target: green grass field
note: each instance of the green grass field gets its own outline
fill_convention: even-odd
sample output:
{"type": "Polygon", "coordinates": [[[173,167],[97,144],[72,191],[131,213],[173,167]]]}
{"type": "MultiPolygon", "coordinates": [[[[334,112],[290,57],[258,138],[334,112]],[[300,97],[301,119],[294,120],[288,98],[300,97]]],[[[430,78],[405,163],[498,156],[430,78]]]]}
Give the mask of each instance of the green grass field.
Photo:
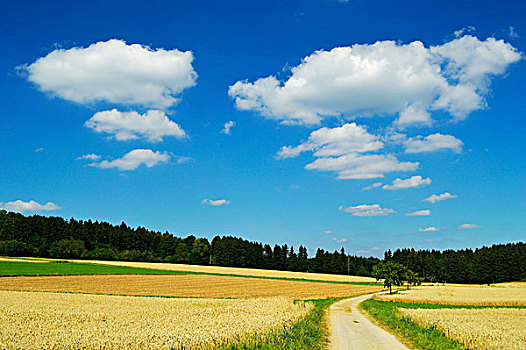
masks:
{"type": "Polygon", "coordinates": [[[110,275],[121,274],[146,274],[150,275],[169,274],[186,274],[188,273],[177,271],[171,271],[137,268],[79,263],[59,262],[52,261],[46,262],[35,262],[17,261],[13,259],[13,261],[0,261],[0,276],[31,276],[62,275],[95,275],[106,274],[110,275]]]}

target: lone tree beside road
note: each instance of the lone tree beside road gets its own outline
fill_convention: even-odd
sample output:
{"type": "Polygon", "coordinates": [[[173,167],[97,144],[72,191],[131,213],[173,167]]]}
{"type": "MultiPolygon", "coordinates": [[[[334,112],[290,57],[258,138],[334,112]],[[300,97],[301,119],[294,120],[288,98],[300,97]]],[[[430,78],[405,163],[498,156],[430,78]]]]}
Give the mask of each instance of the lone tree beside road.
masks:
{"type": "Polygon", "coordinates": [[[399,286],[403,285],[404,280],[411,280],[411,283],[414,283],[415,279],[417,279],[417,274],[408,269],[402,264],[391,261],[381,262],[373,267],[373,275],[377,280],[382,279],[384,280],[384,287],[389,288],[389,293],[392,294],[392,285],[399,286]]]}

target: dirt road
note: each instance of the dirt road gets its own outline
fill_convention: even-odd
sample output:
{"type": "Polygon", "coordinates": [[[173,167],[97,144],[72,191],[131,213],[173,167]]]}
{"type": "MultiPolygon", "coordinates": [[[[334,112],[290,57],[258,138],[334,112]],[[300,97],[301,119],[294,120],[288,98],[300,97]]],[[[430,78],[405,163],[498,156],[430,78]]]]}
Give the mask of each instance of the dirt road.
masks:
{"type": "Polygon", "coordinates": [[[372,294],[344,300],[336,303],[331,306],[329,316],[332,333],[331,338],[331,348],[335,350],[351,349],[356,350],[400,350],[408,348],[397,340],[394,336],[373,324],[359,311],[357,307],[360,302],[369,298],[374,294],[372,294]]]}

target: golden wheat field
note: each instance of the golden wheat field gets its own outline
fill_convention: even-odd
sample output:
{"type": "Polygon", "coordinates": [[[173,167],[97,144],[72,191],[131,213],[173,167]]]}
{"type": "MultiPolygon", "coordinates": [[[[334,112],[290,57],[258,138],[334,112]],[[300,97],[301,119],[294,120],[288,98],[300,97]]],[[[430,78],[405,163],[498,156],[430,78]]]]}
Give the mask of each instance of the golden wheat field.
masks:
{"type": "Polygon", "coordinates": [[[5,349],[176,349],[201,349],[234,343],[248,343],[264,339],[268,333],[288,326],[305,316],[313,307],[311,303],[294,302],[286,297],[230,300],[222,299],[187,299],[50,293],[18,292],[0,291],[0,348],[5,349]]]}
{"type": "Polygon", "coordinates": [[[513,350],[526,349],[526,309],[500,308],[486,308],[484,309],[399,309],[403,314],[409,316],[414,322],[426,327],[434,326],[439,330],[445,333],[447,337],[451,338],[457,341],[467,348],[471,349],[492,350],[513,350]]]}
{"type": "Polygon", "coordinates": [[[400,290],[398,294],[389,295],[385,294],[376,296],[375,298],[381,300],[407,302],[440,304],[453,305],[486,305],[490,306],[494,305],[517,306],[521,306],[526,305],[526,283],[505,283],[507,284],[486,286],[485,285],[469,286],[454,286],[450,285],[444,286],[429,286],[417,287],[410,290],[400,290]]]}
{"type": "Polygon", "coordinates": [[[312,299],[334,297],[352,296],[380,291],[383,287],[328,283],[279,280],[239,277],[207,275],[85,275],[79,276],[4,277],[0,278],[0,290],[39,291],[105,294],[155,296],[194,297],[221,298],[241,298],[282,296],[297,299],[312,299]]]}
{"type": "Polygon", "coordinates": [[[190,265],[184,264],[158,263],[146,263],[138,262],[116,261],[77,260],[67,260],[71,262],[100,264],[118,266],[124,266],[141,268],[156,269],[174,271],[180,271],[206,273],[225,274],[247,276],[266,277],[279,278],[300,279],[326,281],[337,282],[352,282],[373,283],[377,280],[371,277],[337,275],[314,273],[283,271],[257,269],[213,266],[190,265]]]}

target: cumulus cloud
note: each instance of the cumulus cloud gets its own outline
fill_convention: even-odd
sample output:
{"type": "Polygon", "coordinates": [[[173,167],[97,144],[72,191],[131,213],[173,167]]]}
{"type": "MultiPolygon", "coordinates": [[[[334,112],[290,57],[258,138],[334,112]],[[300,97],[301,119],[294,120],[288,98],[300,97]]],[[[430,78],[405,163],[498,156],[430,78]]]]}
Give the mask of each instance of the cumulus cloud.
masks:
{"type": "Polygon", "coordinates": [[[340,156],[353,153],[360,153],[374,151],[383,148],[383,143],[379,141],[376,136],[368,133],[364,127],[356,125],[356,123],[350,123],[340,127],[330,128],[324,127],[312,132],[306,142],[294,147],[290,146],[283,146],[276,156],[281,159],[293,157],[297,157],[300,153],[308,151],[314,152],[314,156],[319,157],[340,156]]]}
{"type": "Polygon", "coordinates": [[[343,243],[349,241],[345,238],[343,238],[339,239],[334,237],[335,238],[332,238],[333,241],[339,243],[343,243]]]}
{"type": "Polygon", "coordinates": [[[391,185],[384,185],[381,189],[388,190],[395,190],[413,188],[417,188],[422,187],[428,185],[432,182],[430,178],[423,178],[419,175],[404,179],[399,178],[395,179],[391,185]]]}
{"type": "Polygon", "coordinates": [[[91,153],[93,154],[86,154],[78,157],[74,160],[88,160],[95,161],[100,159],[101,157],[98,155],[91,153]]]}
{"type": "Polygon", "coordinates": [[[0,202],[0,209],[11,211],[20,212],[33,212],[48,211],[52,211],[61,209],[62,208],[52,202],[48,202],[45,204],[41,204],[33,200],[26,202],[19,200],[8,202],[0,202]]]}
{"type": "Polygon", "coordinates": [[[117,140],[122,141],[143,138],[151,142],[161,142],[165,136],[172,136],[183,139],[186,135],[185,131],[176,123],[169,119],[163,111],[157,110],[150,110],[143,114],[139,114],[137,111],[123,112],[113,109],[96,113],[83,125],[99,133],[106,133],[111,135],[117,140]]]}
{"type": "Polygon", "coordinates": [[[477,229],[481,228],[481,226],[473,224],[466,223],[466,224],[459,225],[457,228],[458,229],[477,229]]]}
{"type": "Polygon", "coordinates": [[[364,205],[352,206],[346,208],[342,206],[339,207],[339,210],[345,212],[350,213],[354,216],[366,217],[375,216],[384,216],[397,212],[392,209],[388,208],[383,208],[378,204],[374,204],[370,205],[362,204],[364,205]]]}
{"type": "Polygon", "coordinates": [[[231,133],[231,128],[233,128],[236,124],[236,122],[234,121],[229,121],[225,123],[223,129],[219,132],[229,136],[231,133]]]}
{"type": "Polygon", "coordinates": [[[434,203],[439,201],[443,201],[449,199],[457,198],[457,195],[452,195],[451,193],[447,192],[444,193],[439,195],[434,194],[429,197],[424,199],[423,201],[428,201],[426,202],[434,203]]]}
{"type": "Polygon", "coordinates": [[[409,212],[411,213],[406,213],[405,216],[429,216],[431,212],[429,211],[431,210],[418,210],[420,211],[409,212]]]}
{"type": "Polygon", "coordinates": [[[115,159],[110,161],[106,160],[99,162],[89,163],[90,166],[106,169],[109,168],[116,168],[125,171],[134,170],[143,164],[149,168],[162,163],[167,163],[171,157],[167,152],[153,151],[149,149],[136,149],[127,153],[121,158],[115,159]]]}
{"type": "Polygon", "coordinates": [[[401,162],[395,157],[391,155],[363,154],[363,153],[376,151],[382,148],[383,144],[378,137],[367,132],[365,128],[353,123],[349,123],[339,127],[332,128],[324,127],[312,132],[309,136],[307,141],[296,146],[284,146],[278,152],[275,158],[282,159],[296,157],[303,152],[312,152],[316,159],[304,167],[309,170],[332,171],[337,173],[339,179],[367,179],[383,177],[385,173],[397,171],[406,171],[415,170],[420,163],[414,162],[401,162]]]}
{"type": "Polygon", "coordinates": [[[204,199],[200,202],[203,204],[207,204],[212,206],[216,206],[229,205],[230,203],[231,202],[225,199],[215,199],[217,200],[209,199],[204,199]]]}
{"type": "Polygon", "coordinates": [[[304,167],[310,170],[333,171],[337,173],[339,179],[368,179],[384,177],[384,173],[400,171],[411,171],[417,169],[420,163],[416,162],[401,162],[395,157],[391,155],[369,155],[350,154],[335,158],[319,158],[304,167]]]}
{"type": "Polygon", "coordinates": [[[68,49],[58,49],[28,65],[18,68],[27,75],[27,79],[36,85],[40,90],[70,101],[81,103],[89,103],[101,101],[126,105],[139,105],[158,108],[168,108],[177,103],[179,94],[185,89],[194,86],[197,76],[192,66],[193,56],[191,51],[184,52],[177,50],[153,49],[147,46],[138,44],[127,44],[121,40],[112,39],[104,42],[97,42],[85,48],[79,47],[68,49]]]}
{"type": "Polygon", "coordinates": [[[439,229],[435,227],[431,226],[432,227],[423,228],[419,228],[419,231],[422,232],[434,232],[439,231],[439,229]]]}
{"type": "Polygon", "coordinates": [[[366,116],[397,116],[397,125],[431,124],[430,111],[439,110],[446,111],[457,120],[465,118],[472,111],[486,107],[485,98],[489,92],[490,78],[504,74],[509,65],[520,60],[523,55],[510,44],[494,38],[482,40],[470,35],[464,35],[442,45],[426,47],[418,40],[405,45],[392,41],[379,41],[373,44],[357,44],[346,47],[338,47],[329,51],[319,50],[304,58],[299,65],[291,69],[291,75],[286,81],[280,81],[273,75],[253,81],[239,81],[229,87],[229,94],[238,109],[256,111],[265,118],[278,120],[283,123],[318,124],[323,118],[339,116],[349,117],[366,116]]]}
{"type": "Polygon", "coordinates": [[[427,136],[427,137],[418,136],[414,138],[410,138],[404,141],[403,144],[405,148],[405,153],[415,153],[430,152],[440,150],[451,150],[455,152],[460,152],[463,146],[463,142],[455,137],[451,135],[443,135],[439,133],[435,133],[427,136]]]}

